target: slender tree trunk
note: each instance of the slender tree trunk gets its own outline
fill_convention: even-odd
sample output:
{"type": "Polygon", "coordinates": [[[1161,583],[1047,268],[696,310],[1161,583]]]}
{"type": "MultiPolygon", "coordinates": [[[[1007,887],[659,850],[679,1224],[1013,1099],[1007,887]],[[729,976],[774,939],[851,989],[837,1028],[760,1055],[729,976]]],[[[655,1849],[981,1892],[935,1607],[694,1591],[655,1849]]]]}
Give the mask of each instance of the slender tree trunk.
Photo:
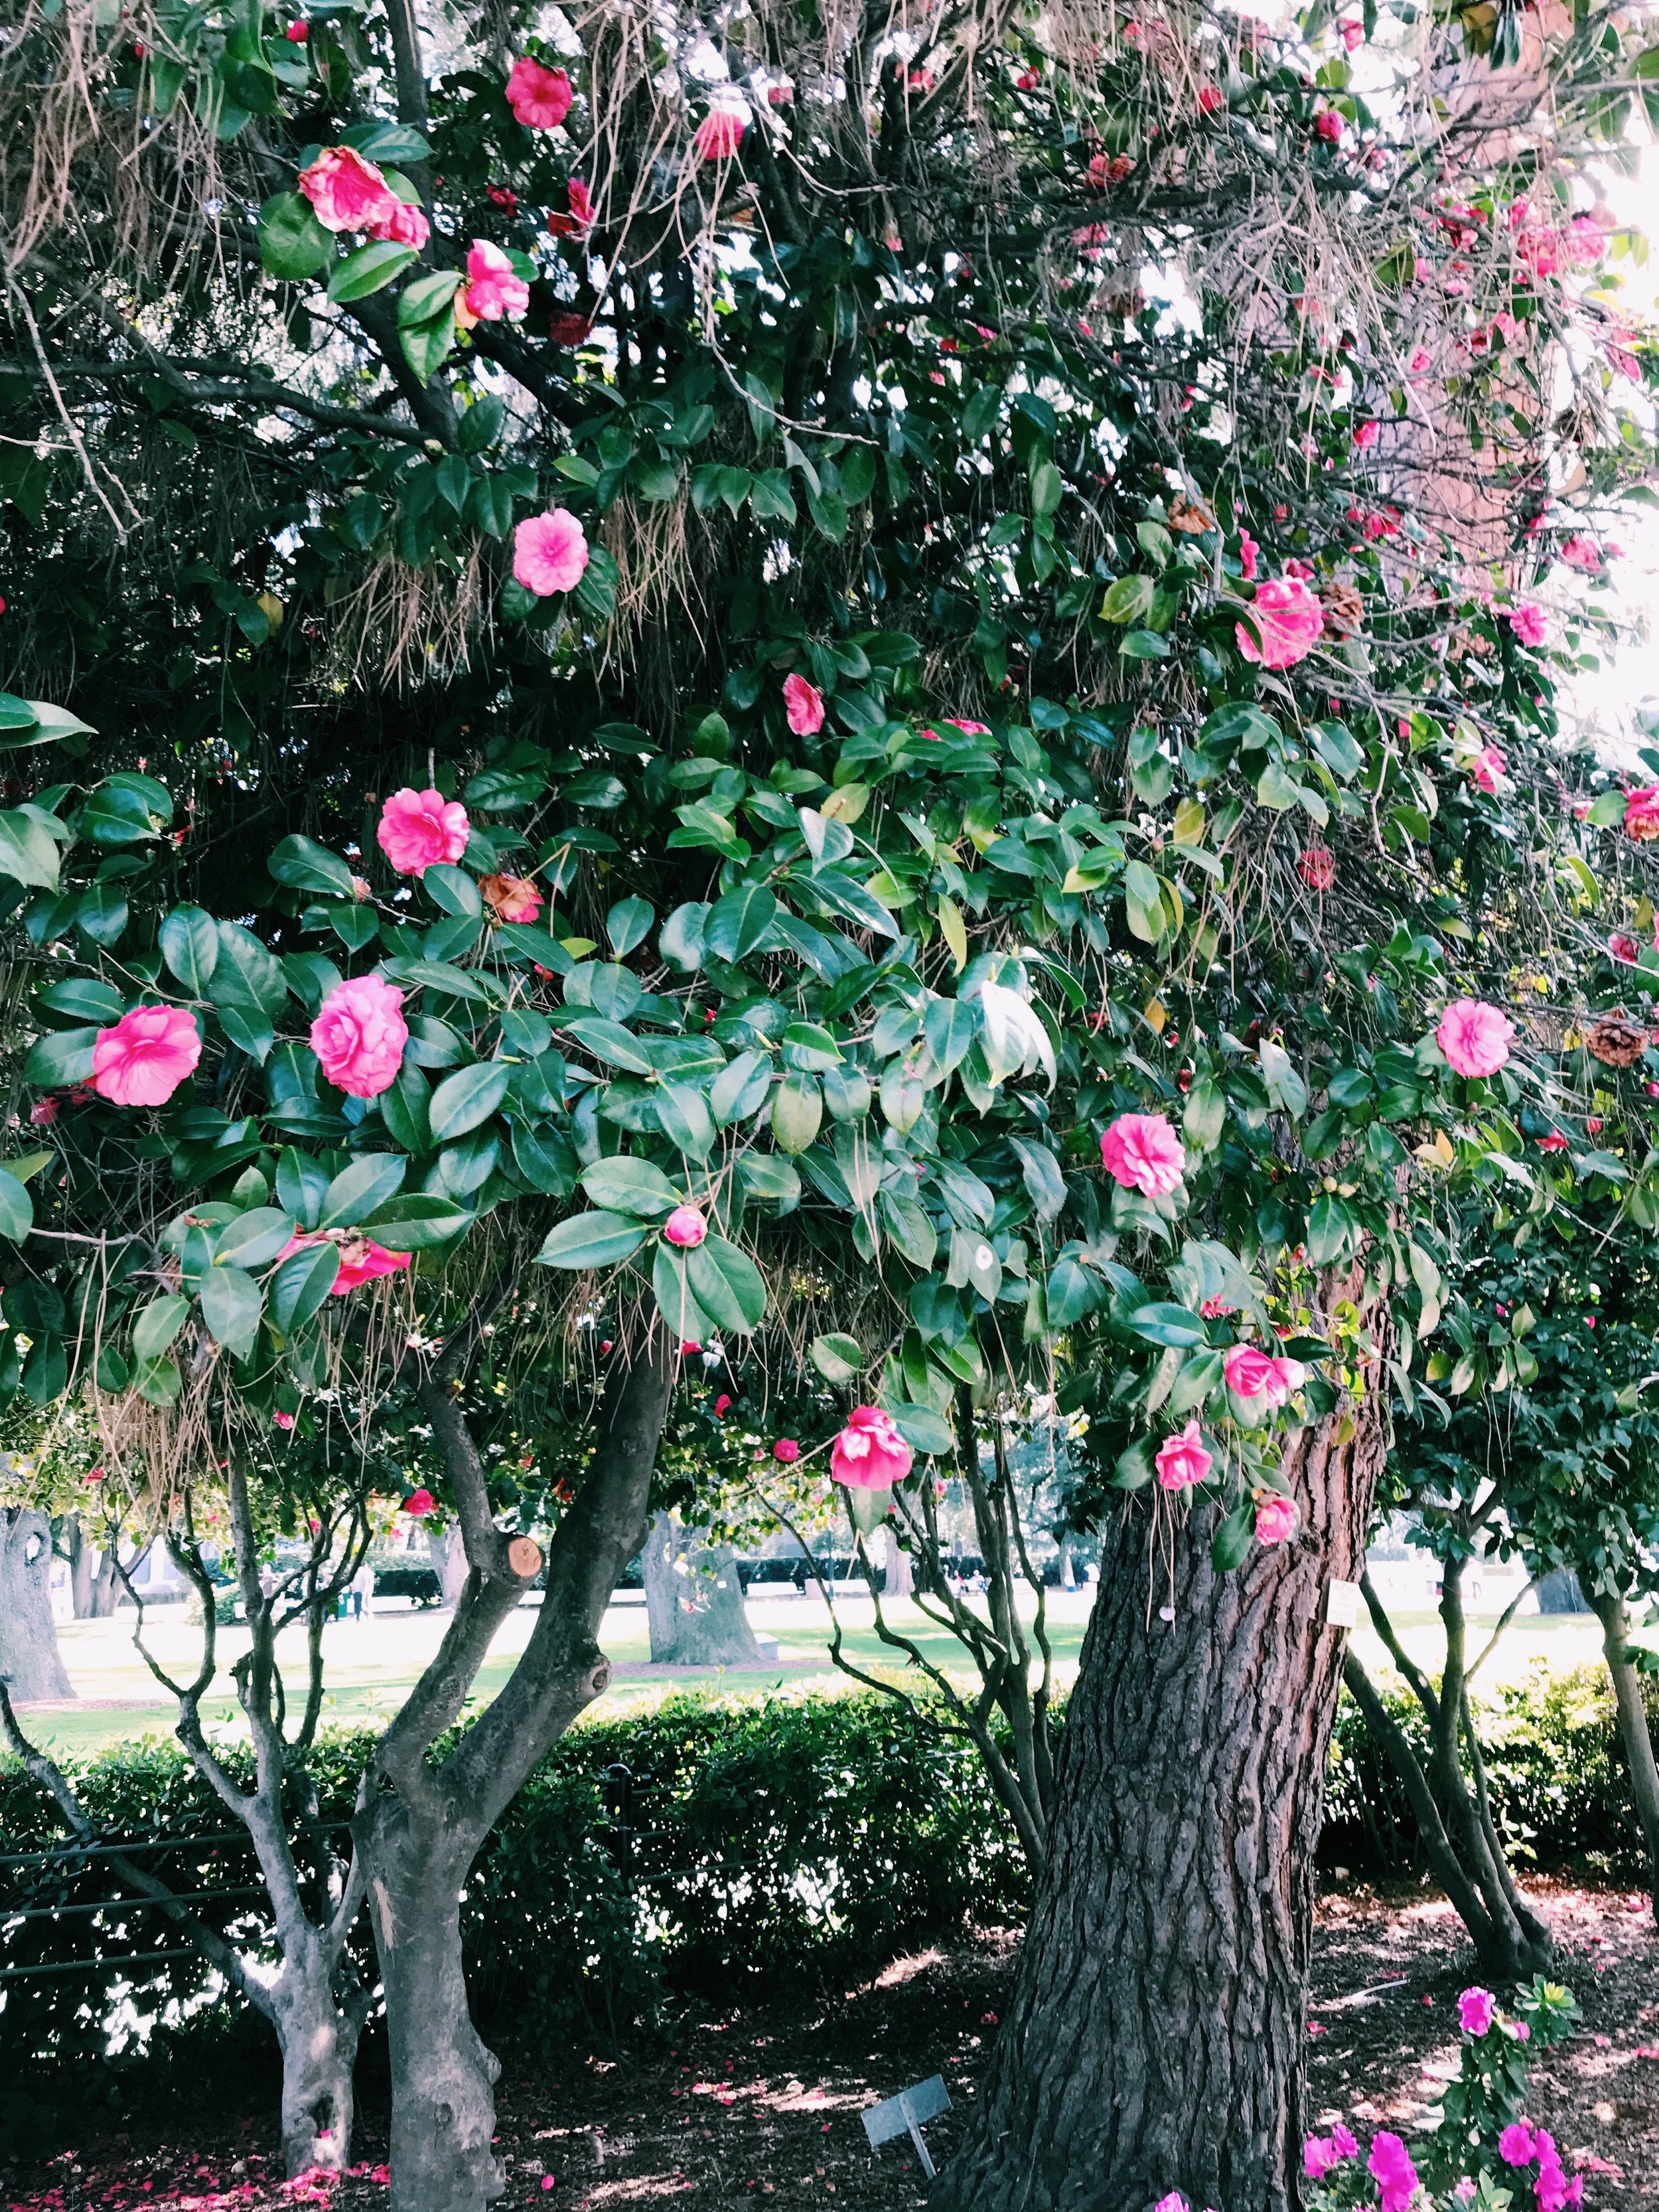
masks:
{"type": "Polygon", "coordinates": [[[896,1528],[890,1520],[885,1528],[886,1557],[884,1565],[884,1596],[908,1596],[914,1593],[915,1581],[910,1554],[899,1542],[896,1528]]]}
{"type": "Polygon", "coordinates": [[[64,1516],[61,1532],[64,1557],[69,1566],[72,1617],[77,1620],[91,1618],[94,1590],[94,1564],[95,1547],[88,1542],[78,1515],[71,1514],[64,1516]]]}
{"type": "Polygon", "coordinates": [[[653,1516],[650,1530],[641,1554],[641,1576],[647,1604],[650,1656],[653,1663],[667,1663],[676,1656],[678,1606],[674,1565],[678,1546],[677,1524],[673,1514],[660,1511],[653,1516]]]}
{"type": "Polygon", "coordinates": [[[1463,1560],[1455,1559],[1443,1566],[1440,1611],[1446,1639],[1446,1663],[1437,1687],[1424,1674],[1401,1643],[1367,1575],[1361,1579],[1371,1620],[1428,1721],[1429,1741],[1427,1765],[1419,1764],[1405,1734],[1392,1720],[1356,1657],[1350,1656],[1346,1674],[1379,1747],[1393,1765],[1417,1817],[1419,1836],[1433,1871],[1471,1936],[1483,1974],[1501,1983],[1525,1979],[1551,1966],[1553,1948],[1549,1929],[1517,1891],[1492,1813],[1485,1765],[1469,1705],[1467,1630],[1462,1598],[1463,1560]]]}
{"type": "Polygon", "coordinates": [[[51,1577],[54,1554],[50,1520],[45,1513],[27,1507],[0,1508],[0,1671],[14,1703],[71,1698],[76,1696],[61,1657],[51,1599],[51,1577]]]}
{"type": "Polygon", "coordinates": [[[1620,1729],[1630,1771],[1632,1795],[1642,1828],[1649,1863],[1649,1882],[1656,1919],[1659,1919],[1659,1775],[1638,1673],[1630,1656],[1628,1612],[1622,1596],[1593,1593],[1590,1601],[1603,1626],[1605,1656],[1615,1695],[1620,1729]]]}
{"type": "MultiPolygon", "coordinates": [[[[99,1568],[94,1581],[90,1617],[95,1619],[113,1618],[123,1594],[123,1565],[118,1559],[118,1536],[101,1553],[99,1568]]],[[[150,1547],[135,1547],[125,1563],[125,1573],[130,1577],[142,1562],[150,1547]]]]}
{"type": "Polygon", "coordinates": [[[422,1399],[463,1506],[462,1520],[471,1574],[439,1653],[377,1747],[353,1826],[386,1992],[392,2078],[392,2212],[479,2212],[503,2192],[504,2173],[492,2148],[498,2064],[469,2017],[459,1929],[458,1896],[477,1850],[531,1772],[580,1712],[607,1686],[610,1668],[595,1639],[621,1568],[641,1547],[653,1469],[672,1388],[672,1362],[660,1328],[653,1327],[629,1365],[616,1375],[593,1462],[549,1544],[546,1591],[528,1646],[502,1690],[437,1769],[428,1764],[428,1747],[457,1718],[493,1636],[538,1566],[492,1524],[482,1460],[447,1377],[422,1386],[422,1399]]]}
{"type": "Polygon", "coordinates": [[[1171,2191],[1225,2212],[1289,2212],[1302,2130],[1304,2008],[1324,1774],[1346,1638],[1324,1620],[1329,1581],[1357,1578],[1382,1445],[1380,1406],[1367,1397],[1349,1425],[1333,1416],[1287,1444],[1284,1466],[1304,1510],[1304,1534],[1279,1549],[1255,1548],[1241,1570],[1223,1575],[1211,1563],[1214,1508],[1200,1507],[1150,1544],[1145,1510],[1130,1510],[1103,1531],[1101,1582],[1060,1744],[1048,1845],[1012,2002],[963,2143],[941,2185],[948,2212],[1142,2212],[1171,2191]]]}
{"type": "Polygon", "coordinates": [[[442,1532],[428,1531],[428,1540],[431,1562],[440,1581],[442,1607],[451,1610],[457,1605],[466,1585],[469,1566],[459,1527],[442,1532]]]}

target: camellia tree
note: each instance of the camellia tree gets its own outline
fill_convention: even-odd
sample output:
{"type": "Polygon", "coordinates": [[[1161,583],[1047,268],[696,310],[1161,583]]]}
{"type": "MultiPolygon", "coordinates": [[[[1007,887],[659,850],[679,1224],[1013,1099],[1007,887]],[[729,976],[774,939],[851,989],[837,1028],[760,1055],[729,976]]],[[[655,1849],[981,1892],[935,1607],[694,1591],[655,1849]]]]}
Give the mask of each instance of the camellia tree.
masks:
{"type": "Polygon", "coordinates": [[[947,2190],[973,2204],[1290,2201],[1314,1836],[1342,1654],[1326,1589],[1358,1577],[1391,1392],[1413,1374],[1437,1273],[1413,1226],[1455,1191],[1534,1178],[1516,1115],[1557,1081],[1532,1032],[1534,945],[1583,890],[1558,789],[1548,617],[1522,570],[1605,564],[1599,518],[1552,503],[1577,467],[1603,506],[1648,465],[1628,388],[1639,341],[1582,294],[1616,244],[1526,121],[1547,87],[1560,145],[1617,146],[1640,36],[1510,18],[1250,28],[1200,15],[818,23],[764,9],[720,27],[597,8],[552,44],[481,23],[439,74],[401,0],[379,14],[30,14],[3,64],[19,154],[1,178],[19,338],[9,368],[12,679],[95,724],[51,728],[25,704],[14,945],[33,983],[25,1078],[54,1168],[0,1187],[11,1243],[5,1382],[35,1406],[90,1392],[110,1423],[155,1423],[158,1465],[237,1455],[276,1418],[410,1394],[470,1569],[439,1653],[368,1763],[353,1838],[389,2015],[397,2203],[471,2209],[497,2195],[493,2060],[469,2021],[455,1901],[477,1847],[545,1749],[608,1679],[596,1635],[617,1571],[643,1542],[660,1445],[695,1344],[724,1343],[738,1398],[794,1389],[863,1529],[952,1449],[991,1337],[1014,1338],[1085,1430],[1102,1582],[1048,1811],[1047,1861],[1006,2035],[947,2190]],[[535,1536],[489,1455],[498,1346],[556,1346],[564,1469],[535,1536]],[[529,1645],[489,1709],[449,1741],[495,1631],[546,1570],[529,1645]]]}

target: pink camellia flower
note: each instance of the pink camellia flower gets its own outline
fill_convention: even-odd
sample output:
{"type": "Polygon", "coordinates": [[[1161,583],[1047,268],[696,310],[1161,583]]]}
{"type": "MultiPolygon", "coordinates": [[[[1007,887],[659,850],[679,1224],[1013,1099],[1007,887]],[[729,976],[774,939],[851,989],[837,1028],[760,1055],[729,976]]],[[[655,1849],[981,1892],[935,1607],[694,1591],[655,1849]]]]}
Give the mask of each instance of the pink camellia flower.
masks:
{"type": "Polygon", "coordinates": [[[989,726],[978,721],[957,718],[944,718],[946,725],[968,736],[981,736],[990,734],[989,726]]]}
{"type": "Polygon", "coordinates": [[[1601,554],[1595,541],[1584,533],[1575,533],[1568,538],[1559,549],[1559,556],[1562,562],[1586,574],[1596,574],[1601,567],[1601,554]]]}
{"type": "Polygon", "coordinates": [[[1298,1519],[1298,1510],[1294,1500],[1278,1493],[1270,1493],[1259,1499],[1255,1514],[1255,1532],[1257,1541],[1266,1547],[1273,1547],[1288,1540],[1295,1534],[1298,1519]]]}
{"type": "Polygon", "coordinates": [[[1545,643],[1547,625],[1545,610],[1533,603],[1519,602],[1503,611],[1517,640],[1531,647],[1545,643]]]}
{"type": "Polygon", "coordinates": [[[142,1005],[125,1012],[113,1026],[100,1030],[94,1043],[92,1088],[99,1096],[123,1107],[155,1107],[165,1103],[195,1069],[201,1057],[202,1040],[193,1017],[180,1007],[142,1005]]]}
{"type": "Polygon", "coordinates": [[[1303,881],[1310,888],[1322,892],[1331,889],[1335,880],[1336,871],[1334,857],[1327,847],[1316,843],[1304,850],[1298,858],[1298,872],[1303,881]]]}
{"type": "Polygon", "coordinates": [[[1639,949],[1635,939],[1627,934],[1615,932],[1607,939],[1607,950],[1612,958],[1625,964],[1635,964],[1639,957],[1639,949]]]}
{"type": "Polygon", "coordinates": [[[772,1455],[775,1461],[781,1464],[792,1464],[799,1461],[800,1455],[800,1446],[795,1439],[785,1437],[775,1441],[772,1448],[772,1455]]]}
{"type": "Polygon", "coordinates": [[[1188,2212],[1187,2202],[1178,2191],[1172,2191],[1158,2200],[1153,2208],[1153,2212],[1188,2212]]]}
{"type": "Polygon", "coordinates": [[[295,1417],[293,1413],[278,1409],[273,1415],[275,1425],[285,1431],[290,1431],[295,1426],[295,1417]]]}
{"type": "Polygon", "coordinates": [[[815,734],[822,728],[826,715],[823,694],[805,678],[797,672],[786,677],[782,689],[787,721],[790,731],[798,735],[815,734]]]}
{"type": "Polygon", "coordinates": [[[1201,87],[1197,96],[1197,104],[1200,111],[1206,114],[1213,113],[1225,106],[1225,95],[1219,87],[1211,83],[1201,87]]]}
{"type": "Polygon", "coordinates": [[[1178,1187],[1187,1164],[1183,1146],[1169,1121],[1162,1116],[1127,1114],[1118,1116],[1100,1139],[1103,1163],[1115,1181],[1126,1188],[1133,1188],[1150,1197],[1167,1195],[1178,1187]]]}
{"type": "Polygon", "coordinates": [[[690,1205],[680,1205],[671,1212],[664,1226],[663,1234],[666,1241],[679,1248],[695,1248],[703,1242],[708,1233],[706,1219],[699,1209],[690,1205]]]}
{"type": "Polygon", "coordinates": [[[529,287],[516,273],[507,252],[489,240],[474,240],[469,251],[467,264],[468,283],[464,298],[467,313],[479,320],[492,321],[510,314],[521,314],[529,304],[529,287]]]}
{"type": "Polygon", "coordinates": [[[1492,1994],[1479,1987],[1471,1987],[1462,1991],[1457,2002],[1462,2031],[1474,2037],[1483,2037],[1490,2031],[1495,2016],[1496,2001],[1492,1994]]]}
{"type": "Polygon", "coordinates": [[[900,1434],[889,1414],[878,1408],[864,1406],[854,1409],[831,1450],[831,1478],[848,1487],[889,1490],[908,1476],[915,1455],[900,1434]]]}
{"type": "Polygon", "coordinates": [[[1534,2155],[1534,2131],[1529,2124],[1523,2120],[1512,2123],[1501,2131],[1498,2141],[1499,2157],[1509,2166],[1516,2166],[1530,2164],[1534,2155]]]}
{"type": "Polygon", "coordinates": [[[1315,118],[1315,130],[1321,138],[1332,144],[1339,143],[1344,134],[1344,118],[1336,110],[1326,109],[1319,112],[1315,118]]]}
{"type": "Polygon", "coordinates": [[[568,185],[568,200],[570,218],[581,233],[592,228],[596,219],[596,210],[588,184],[581,178],[571,178],[568,185]]]}
{"type": "Polygon", "coordinates": [[[1553,1130],[1536,1140],[1540,1149],[1551,1152],[1568,1150],[1568,1139],[1561,1132],[1553,1130]]]}
{"type": "Polygon", "coordinates": [[[312,1048],[331,1083],[350,1096],[368,1099],[386,1091],[396,1079],[410,1034],[401,1010],[404,994],[377,974],[343,981],[324,1000],[309,1033],[312,1048]]]}
{"type": "Polygon", "coordinates": [[[1474,1080],[1492,1075],[1507,1062],[1516,1028],[1498,1009],[1486,1002],[1462,998],[1449,1004],[1443,1013],[1435,1032],[1437,1043],[1456,1074],[1474,1080]]]}
{"type": "Polygon", "coordinates": [[[1250,610],[1261,639],[1261,647],[1242,623],[1235,626],[1238,649],[1245,659],[1276,671],[1296,664],[1310,652],[1322,632],[1326,610],[1302,577],[1287,574],[1282,578],[1267,580],[1258,586],[1250,610]]]}
{"type": "Polygon", "coordinates": [[[744,134],[751,119],[751,112],[741,97],[729,91],[719,96],[694,135],[693,143],[698,155],[706,161],[731,159],[738,154],[744,134]]]}
{"type": "Polygon", "coordinates": [[[404,1500],[400,1508],[402,1512],[413,1517],[423,1517],[436,1510],[436,1502],[432,1493],[425,1487],[418,1488],[404,1500]]]}
{"type": "Polygon", "coordinates": [[[1506,773],[1506,757],[1500,747],[1489,744],[1474,756],[1468,764],[1472,780],[1481,791],[1489,793],[1496,793],[1500,780],[1506,773]]]}
{"type": "Polygon", "coordinates": [[[49,1126],[57,1121],[60,1103],[55,1097],[48,1097],[37,1102],[30,1109],[29,1120],[32,1126],[49,1126]]]}
{"type": "Polygon", "coordinates": [[[722,1393],[716,1397],[713,1407],[713,1412],[716,1419],[723,1418],[733,1405],[733,1401],[729,1395],[722,1393]]]}
{"type": "Polygon", "coordinates": [[[1432,356],[1429,349],[1419,344],[1413,348],[1407,363],[1408,374],[1416,376],[1426,372],[1432,366],[1432,356]]]}
{"type": "Polygon", "coordinates": [[[284,35],[289,43],[303,44],[308,42],[309,23],[303,19],[297,19],[289,22],[285,28],[284,35]]]}
{"type": "Polygon", "coordinates": [[[701,1353],[702,1348],[699,1341],[689,1340],[682,1341],[679,1346],[679,1354],[682,1358],[693,1356],[701,1353]]]}
{"type": "Polygon", "coordinates": [[[1154,1457],[1158,1480],[1161,1486],[1173,1492],[1202,1481],[1212,1463],[1212,1456],[1203,1444],[1196,1419],[1189,1419],[1180,1432],[1168,1437],[1154,1457]]]}
{"type": "Polygon", "coordinates": [[[545,901],[540,887],[529,878],[493,872],[479,879],[480,896],[499,921],[516,924],[533,924],[545,901]]]}
{"type": "Polygon", "coordinates": [[[446,801],[435,788],[417,792],[405,786],[386,800],[377,831],[377,841],[395,872],[419,876],[430,865],[459,861],[466,847],[470,827],[465,808],[457,800],[446,801]]]}
{"type": "Polygon", "coordinates": [[[1352,52],[1364,41],[1364,34],[1363,21],[1350,17],[1342,19],[1339,27],[1345,46],[1349,52],[1352,52]]]}
{"type": "Polygon", "coordinates": [[[1659,838],[1659,785],[1632,789],[1626,793],[1626,804],[1623,826],[1627,836],[1636,842],[1649,842],[1659,838]]]}
{"type": "MultiPolygon", "coordinates": [[[[339,1244],[340,1265],[330,1294],[339,1297],[362,1285],[364,1282],[410,1267],[412,1255],[408,1253],[392,1253],[366,1235],[358,1234],[343,1239],[339,1244]]],[[[300,1233],[292,1237],[277,1256],[279,1262],[296,1251],[331,1241],[321,1235],[300,1233]]]]}
{"type": "Polygon", "coordinates": [[[1267,1394],[1275,1385],[1277,1363],[1256,1346],[1245,1341],[1231,1346],[1224,1356],[1224,1376],[1227,1388],[1242,1399],[1253,1399],[1267,1394]]]}
{"type": "Polygon", "coordinates": [[[1407,2212],[1418,2184],[1418,2176],[1401,2137],[1387,2130],[1378,2132],[1373,2138],[1366,2166],[1380,2187],[1380,2212],[1407,2212]]]}
{"type": "Polygon", "coordinates": [[[526,55],[516,59],[507,78],[504,94],[517,121],[529,130],[552,130],[561,125],[568,112],[574,97],[570,82],[563,69],[551,69],[526,55]]]}
{"type": "Polygon", "coordinates": [[[1363,450],[1370,448],[1377,443],[1381,435],[1381,422],[1376,420],[1368,420],[1357,426],[1353,433],[1353,441],[1356,447],[1363,450]]]}
{"type": "Polygon", "coordinates": [[[1239,533],[1239,553],[1241,578],[1247,581],[1254,581],[1257,574],[1260,546],[1246,528],[1241,527],[1239,533]]]}
{"type": "Polygon", "coordinates": [[[793,88],[791,82],[785,81],[769,87],[767,94],[769,104],[775,107],[792,104],[793,98],[793,88]]]}
{"type": "Polygon", "coordinates": [[[557,345],[573,347],[583,343],[591,334],[592,324],[588,318],[571,310],[557,310],[550,314],[547,326],[549,337],[557,345]]]}
{"type": "Polygon", "coordinates": [[[567,509],[555,508],[520,522],[515,530],[514,545],[514,574],[516,580],[540,598],[571,590],[579,583],[589,562],[589,550],[581,522],[567,509]]]}
{"type": "Polygon", "coordinates": [[[1330,2140],[1337,2162],[1340,2162],[1357,2158],[1358,2152],[1358,2141],[1345,2126],[1339,2123],[1334,2126],[1330,2140]]]}
{"type": "Polygon", "coordinates": [[[366,226],[368,234],[374,239],[406,245],[420,251],[427,244],[430,233],[429,222],[422,209],[416,203],[395,202],[389,214],[366,226]]]}
{"type": "Polygon", "coordinates": [[[371,226],[389,221],[400,204],[379,168],[348,146],[325,148],[316,161],[298,173],[297,186],[310,203],[319,223],[331,232],[367,231],[371,226]]]}

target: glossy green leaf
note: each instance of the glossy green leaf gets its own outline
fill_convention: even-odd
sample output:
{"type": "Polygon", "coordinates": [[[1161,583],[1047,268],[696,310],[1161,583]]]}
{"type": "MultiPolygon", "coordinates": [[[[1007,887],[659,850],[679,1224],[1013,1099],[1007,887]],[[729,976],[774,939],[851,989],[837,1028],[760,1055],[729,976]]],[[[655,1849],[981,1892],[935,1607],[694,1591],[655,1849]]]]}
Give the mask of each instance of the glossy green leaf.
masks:
{"type": "Polygon", "coordinates": [[[574,1216],[557,1224],[549,1234],[537,1256],[543,1264],[573,1269],[589,1269],[609,1266],[632,1256],[644,1241],[648,1231],[637,1221],[621,1214],[597,1209],[574,1216]]]}

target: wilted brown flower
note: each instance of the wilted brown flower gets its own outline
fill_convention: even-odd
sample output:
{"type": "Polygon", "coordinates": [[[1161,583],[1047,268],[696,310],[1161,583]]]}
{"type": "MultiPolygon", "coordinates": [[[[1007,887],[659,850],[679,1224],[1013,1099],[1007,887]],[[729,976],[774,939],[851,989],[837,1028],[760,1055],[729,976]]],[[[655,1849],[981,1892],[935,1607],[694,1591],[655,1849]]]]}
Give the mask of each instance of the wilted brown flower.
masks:
{"type": "Polygon", "coordinates": [[[1365,610],[1363,596],[1356,588],[1344,582],[1334,580],[1322,586],[1318,595],[1326,610],[1324,629],[1326,635],[1346,637],[1355,635],[1363,625],[1365,610]]]}
{"type": "Polygon", "coordinates": [[[1585,1045],[1589,1053],[1604,1065],[1615,1067],[1630,1067],[1640,1059],[1650,1043],[1648,1029],[1633,1022],[1620,1012],[1600,1017],[1585,1036],[1585,1045]]]}
{"type": "Polygon", "coordinates": [[[1217,528],[1215,518],[1201,502],[1190,501],[1177,495],[1170,502],[1168,511],[1168,524],[1170,530],[1186,534],[1200,535],[1217,528]]]}

